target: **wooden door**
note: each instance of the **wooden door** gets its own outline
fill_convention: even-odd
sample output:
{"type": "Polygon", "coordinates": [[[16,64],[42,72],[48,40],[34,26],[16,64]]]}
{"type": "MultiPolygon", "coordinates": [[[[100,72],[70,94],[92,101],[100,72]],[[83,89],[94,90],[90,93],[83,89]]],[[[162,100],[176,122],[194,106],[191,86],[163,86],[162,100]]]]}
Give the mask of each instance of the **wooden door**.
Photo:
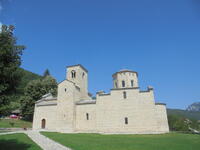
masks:
{"type": "Polygon", "coordinates": [[[41,126],[42,129],[45,129],[46,121],[45,119],[42,119],[41,126]]]}

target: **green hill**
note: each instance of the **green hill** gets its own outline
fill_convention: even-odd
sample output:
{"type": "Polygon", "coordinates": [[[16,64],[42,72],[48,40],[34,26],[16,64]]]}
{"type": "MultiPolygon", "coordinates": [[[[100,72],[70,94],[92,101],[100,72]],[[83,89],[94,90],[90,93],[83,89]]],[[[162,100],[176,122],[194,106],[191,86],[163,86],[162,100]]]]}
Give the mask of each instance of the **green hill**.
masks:
{"type": "Polygon", "coordinates": [[[17,89],[17,93],[15,94],[20,95],[22,95],[24,93],[24,89],[28,83],[29,82],[32,80],[34,80],[42,78],[43,77],[39,75],[32,72],[26,70],[22,68],[20,68],[19,71],[22,76],[20,83],[17,89]]]}
{"type": "Polygon", "coordinates": [[[200,120],[200,112],[196,111],[190,111],[178,109],[167,109],[167,114],[170,115],[175,115],[180,117],[184,117],[190,119],[200,120]]]}
{"type": "Polygon", "coordinates": [[[39,75],[26,70],[22,68],[19,68],[18,72],[19,71],[21,75],[21,79],[19,85],[16,90],[14,94],[10,95],[11,101],[9,105],[10,111],[17,109],[21,108],[20,107],[20,100],[21,96],[25,95],[24,94],[24,90],[27,84],[32,80],[34,80],[42,78],[43,77],[39,75]]]}

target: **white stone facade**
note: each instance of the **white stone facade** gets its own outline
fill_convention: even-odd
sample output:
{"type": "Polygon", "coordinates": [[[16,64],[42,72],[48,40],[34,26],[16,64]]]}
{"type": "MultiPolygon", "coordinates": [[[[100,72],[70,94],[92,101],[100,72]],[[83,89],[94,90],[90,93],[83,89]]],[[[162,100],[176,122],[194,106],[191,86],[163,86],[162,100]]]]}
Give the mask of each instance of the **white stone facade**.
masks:
{"type": "Polygon", "coordinates": [[[46,95],[40,100],[36,102],[35,107],[33,125],[33,129],[39,129],[43,128],[54,131],[63,132],[80,132],[91,133],[89,132],[97,133],[120,134],[148,134],[165,133],[169,132],[166,108],[165,104],[159,103],[155,103],[154,98],[154,92],[152,87],[148,87],[147,91],[140,91],[138,81],[138,76],[137,72],[126,70],[122,70],[113,74],[113,89],[110,90],[110,93],[105,93],[102,91],[98,91],[94,100],[88,92],[88,72],[81,64],[67,67],[67,76],[65,80],[58,84],[58,95],[56,99],[50,95],[46,95]]]}

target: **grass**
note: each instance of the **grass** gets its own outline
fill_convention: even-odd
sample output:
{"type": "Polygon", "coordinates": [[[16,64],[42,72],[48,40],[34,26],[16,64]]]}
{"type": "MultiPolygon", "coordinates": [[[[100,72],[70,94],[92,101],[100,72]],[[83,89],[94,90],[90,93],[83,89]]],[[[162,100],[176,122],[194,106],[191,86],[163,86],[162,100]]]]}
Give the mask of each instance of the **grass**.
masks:
{"type": "Polygon", "coordinates": [[[0,133],[10,132],[12,131],[4,130],[0,130],[0,133]]]}
{"type": "Polygon", "coordinates": [[[26,127],[27,128],[31,128],[32,127],[32,123],[27,121],[14,119],[0,119],[0,128],[22,128],[26,127]]]}
{"type": "Polygon", "coordinates": [[[74,150],[199,150],[200,146],[200,135],[186,134],[173,133],[157,135],[111,135],[89,134],[67,134],[63,133],[47,132],[40,132],[44,135],[64,145],[73,149],[74,150]]]}
{"type": "Polygon", "coordinates": [[[0,150],[42,150],[39,146],[32,141],[28,136],[22,133],[19,133],[15,134],[10,134],[4,135],[0,135],[0,150]]]}

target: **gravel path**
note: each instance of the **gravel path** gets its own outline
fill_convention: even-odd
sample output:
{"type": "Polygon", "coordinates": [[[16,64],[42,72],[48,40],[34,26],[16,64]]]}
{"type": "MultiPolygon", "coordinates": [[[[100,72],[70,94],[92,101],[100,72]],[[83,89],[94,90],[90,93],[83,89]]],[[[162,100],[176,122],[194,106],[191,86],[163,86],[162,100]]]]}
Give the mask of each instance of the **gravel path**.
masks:
{"type": "Polygon", "coordinates": [[[26,131],[28,132],[24,132],[36,143],[44,150],[71,150],[71,149],[64,146],[48,138],[41,134],[37,131],[26,131]]]}
{"type": "Polygon", "coordinates": [[[24,133],[26,134],[36,143],[44,150],[71,150],[71,149],[64,146],[50,139],[39,133],[39,131],[35,131],[29,130],[31,131],[22,131],[10,132],[0,133],[0,135],[12,134],[17,133],[24,133]]]}

